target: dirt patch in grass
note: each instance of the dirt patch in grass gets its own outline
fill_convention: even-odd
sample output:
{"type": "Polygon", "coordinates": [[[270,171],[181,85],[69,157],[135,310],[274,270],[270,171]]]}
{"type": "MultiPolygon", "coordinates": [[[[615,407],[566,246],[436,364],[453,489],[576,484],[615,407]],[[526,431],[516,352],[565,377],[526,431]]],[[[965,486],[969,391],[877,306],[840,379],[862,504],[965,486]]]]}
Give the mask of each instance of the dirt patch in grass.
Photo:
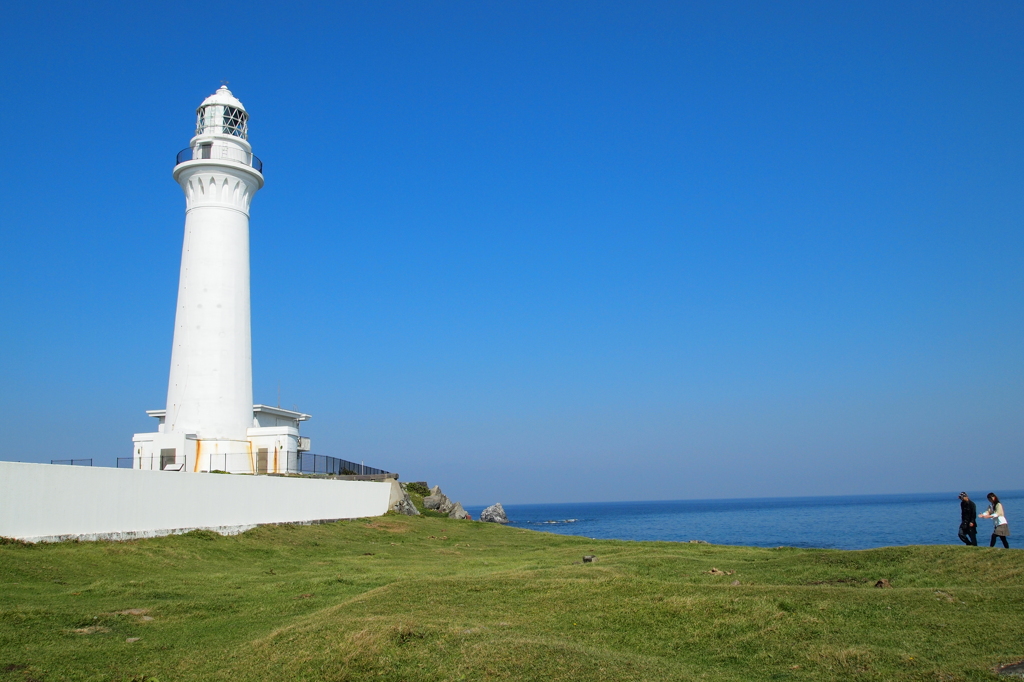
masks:
{"type": "Polygon", "coordinates": [[[365,524],[365,527],[370,529],[386,531],[392,533],[408,533],[411,529],[411,527],[405,524],[389,522],[383,519],[381,520],[373,521],[365,524]]]}
{"type": "Polygon", "coordinates": [[[73,634],[86,635],[105,633],[110,632],[110,629],[103,626],[95,625],[82,628],[77,628],[72,630],[73,634]]]}

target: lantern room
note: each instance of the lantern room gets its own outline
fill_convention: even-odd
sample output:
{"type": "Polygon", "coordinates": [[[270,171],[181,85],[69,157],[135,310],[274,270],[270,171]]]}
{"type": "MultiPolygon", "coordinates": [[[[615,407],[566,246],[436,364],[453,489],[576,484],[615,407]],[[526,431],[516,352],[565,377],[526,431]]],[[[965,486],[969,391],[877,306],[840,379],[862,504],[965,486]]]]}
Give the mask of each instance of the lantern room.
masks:
{"type": "Polygon", "coordinates": [[[203,160],[236,162],[251,167],[260,174],[257,179],[262,187],[262,162],[252,154],[252,149],[248,139],[248,115],[243,105],[223,84],[216,92],[205,99],[196,110],[197,114],[195,134],[190,143],[189,148],[183,150],[176,156],[176,166],[187,162],[203,160]]]}
{"type": "Polygon", "coordinates": [[[231,94],[226,85],[222,85],[215,93],[204,100],[197,110],[197,119],[196,136],[219,135],[228,135],[247,140],[248,133],[247,124],[248,115],[242,103],[231,94]]]}

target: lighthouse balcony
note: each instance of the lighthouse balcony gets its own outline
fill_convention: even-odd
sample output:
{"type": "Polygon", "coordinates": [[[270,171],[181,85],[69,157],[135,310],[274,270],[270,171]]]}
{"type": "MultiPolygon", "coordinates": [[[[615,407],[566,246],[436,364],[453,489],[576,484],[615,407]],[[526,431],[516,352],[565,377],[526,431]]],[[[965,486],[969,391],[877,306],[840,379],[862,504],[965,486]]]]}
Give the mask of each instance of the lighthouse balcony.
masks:
{"type": "Polygon", "coordinates": [[[175,166],[194,160],[212,160],[233,162],[248,166],[262,174],[263,168],[262,161],[255,155],[240,148],[226,145],[199,144],[199,145],[181,150],[176,157],[175,166]]]}

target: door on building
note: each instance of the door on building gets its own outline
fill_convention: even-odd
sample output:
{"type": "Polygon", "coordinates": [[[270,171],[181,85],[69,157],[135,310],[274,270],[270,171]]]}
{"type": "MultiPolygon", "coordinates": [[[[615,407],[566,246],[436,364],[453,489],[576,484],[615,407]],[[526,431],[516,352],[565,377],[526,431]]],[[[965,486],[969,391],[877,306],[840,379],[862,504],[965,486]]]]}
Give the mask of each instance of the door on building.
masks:
{"type": "Polygon", "coordinates": [[[257,473],[266,475],[268,467],[268,448],[259,448],[257,452],[257,473]]]}
{"type": "Polygon", "coordinates": [[[172,465],[176,463],[176,448],[166,448],[160,450],[160,470],[164,470],[169,464],[172,465]]]}

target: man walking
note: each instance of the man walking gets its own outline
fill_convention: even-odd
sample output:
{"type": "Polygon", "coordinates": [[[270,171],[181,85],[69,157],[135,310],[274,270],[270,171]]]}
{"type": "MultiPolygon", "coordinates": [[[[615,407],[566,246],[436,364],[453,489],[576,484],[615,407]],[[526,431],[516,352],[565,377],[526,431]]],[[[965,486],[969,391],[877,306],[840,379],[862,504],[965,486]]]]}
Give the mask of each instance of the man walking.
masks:
{"type": "Polygon", "coordinates": [[[963,541],[966,545],[977,546],[977,532],[976,521],[977,515],[976,506],[974,502],[970,500],[966,492],[961,492],[959,496],[961,511],[961,522],[958,535],[960,540],[963,541]]]}

